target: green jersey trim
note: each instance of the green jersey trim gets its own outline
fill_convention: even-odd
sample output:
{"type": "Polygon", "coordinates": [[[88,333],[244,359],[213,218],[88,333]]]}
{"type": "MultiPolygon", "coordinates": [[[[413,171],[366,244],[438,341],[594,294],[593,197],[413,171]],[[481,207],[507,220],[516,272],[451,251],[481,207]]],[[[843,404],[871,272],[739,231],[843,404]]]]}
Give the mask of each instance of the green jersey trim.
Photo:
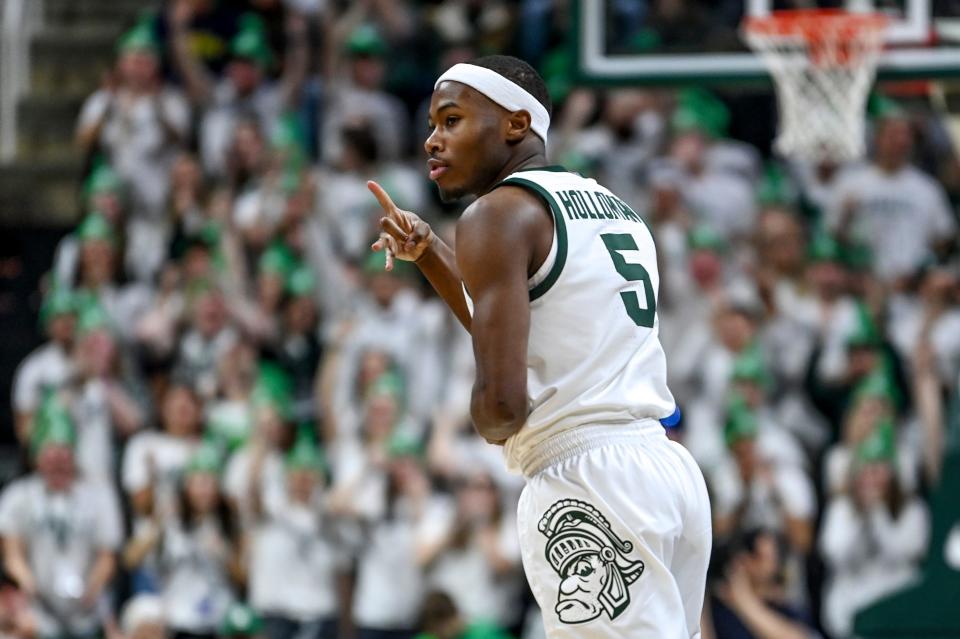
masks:
{"type": "Polygon", "coordinates": [[[513,185],[532,190],[548,205],[554,219],[557,239],[557,250],[555,262],[545,279],[529,291],[529,297],[531,302],[544,295],[553,285],[559,277],[566,261],[568,248],[567,233],[564,220],[558,205],[550,193],[540,185],[524,178],[512,177],[502,181],[499,185],[513,185]]]}

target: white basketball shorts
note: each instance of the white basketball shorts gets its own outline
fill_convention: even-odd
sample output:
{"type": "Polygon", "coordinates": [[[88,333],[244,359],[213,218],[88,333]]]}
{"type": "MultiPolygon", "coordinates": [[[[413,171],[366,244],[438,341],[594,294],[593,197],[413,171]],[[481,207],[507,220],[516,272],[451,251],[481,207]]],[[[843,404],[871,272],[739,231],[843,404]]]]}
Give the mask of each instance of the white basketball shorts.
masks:
{"type": "Polygon", "coordinates": [[[685,639],[700,638],[700,618],[712,538],[710,506],[703,475],[686,449],[667,438],[661,425],[653,419],[627,425],[588,425],[560,434],[540,446],[522,463],[527,480],[518,505],[518,523],[523,564],[530,586],[540,607],[548,639],[587,638],[685,639]]]}

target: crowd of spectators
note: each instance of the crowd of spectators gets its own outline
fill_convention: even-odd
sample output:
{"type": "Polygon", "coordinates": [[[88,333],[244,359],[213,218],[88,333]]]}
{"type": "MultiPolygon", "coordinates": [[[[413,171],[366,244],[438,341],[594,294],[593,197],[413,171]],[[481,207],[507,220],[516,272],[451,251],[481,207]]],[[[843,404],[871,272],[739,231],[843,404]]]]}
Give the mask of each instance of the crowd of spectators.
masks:
{"type": "Polygon", "coordinates": [[[515,510],[523,479],[505,473],[499,449],[474,435],[468,415],[473,363],[470,339],[410,264],[385,272],[383,255],[370,252],[381,210],[364,185],[375,178],[401,207],[418,212],[447,238],[463,205],[441,204],[424,171],[425,107],[436,75],[451,64],[488,53],[517,53],[544,70],[555,101],[550,160],[600,180],[642,214],[657,238],[661,277],[658,310],[672,389],[685,417],[669,434],[689,447],[706,476],[713,504],[716,554],[704,619],[704,638],[851,637],[855,612],[915,579],[930,536],[929,494],[938,486],[948,425],[960,390],[960,297],[956,211],[960,166],[947,134],[926,111],[880,99],[870,118],[870,158],[850,165],[787,163],[730,137],[728,106],[707,90],[578,89],[562,63],[567,3],[539,1],[169,0],[132,27],[118,43],[116,65],[82,107],[75,138],[89,159],[78,226],[61,240],[45,281],[39,317],[48,340],[23,361],[16,374],[12,402],[25,472],[0,493],[4,575],[0,603],[3,633],[14,638],[137,639],[261,636],[267,639],[538,637],[543,633],[520,567],[515,510]]]}

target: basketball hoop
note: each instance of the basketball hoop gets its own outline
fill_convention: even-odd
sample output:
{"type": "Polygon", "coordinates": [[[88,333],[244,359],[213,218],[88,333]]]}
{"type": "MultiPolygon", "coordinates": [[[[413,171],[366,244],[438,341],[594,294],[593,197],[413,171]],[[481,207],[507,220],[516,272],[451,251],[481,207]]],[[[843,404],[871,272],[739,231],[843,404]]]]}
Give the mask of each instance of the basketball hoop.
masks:
{"type": "Polygon", "coordinates": [[[779,134],[775,142],[775,149],[785,156],[815,161],[841,161],[859,158],[864,154],[864,132],[866,100],[875,75],[878,59],[883,45],[887,20],[883,15],[872,13],[854,13],[841,10],[813,9],[805,10],[776,11],[767,16],[747,18],[743,25],[744,38],[751,48],[758,53],[773,76],[777,91],[780,121],[779,134]]]}

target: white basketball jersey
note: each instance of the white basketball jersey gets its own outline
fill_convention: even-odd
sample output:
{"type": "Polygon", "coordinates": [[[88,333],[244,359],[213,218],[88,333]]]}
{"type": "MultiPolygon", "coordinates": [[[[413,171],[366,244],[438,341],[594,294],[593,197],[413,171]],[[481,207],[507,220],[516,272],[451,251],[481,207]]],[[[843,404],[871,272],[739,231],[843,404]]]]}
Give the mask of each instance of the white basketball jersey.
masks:
{"type": "Polygon", "coordinates": [[[557,167],[547,167],[513,173],[502,184],[527,188],[545,201],[554,217],[554,240],[548,257],[530,281],[530,306],[531,322],[527,357],[529,397],[533,408],[525,426],[504,445],[508,466],[519,471],[519,462],[531,449],[552,436],[583,425],[633,422],[643,418],[665,419],[675,414],[675,402],[668,388],[665,356],[659,340],[656,306],[659,279],[654,241],[648,226],[626,203],[595,181],[557,167]]]}

